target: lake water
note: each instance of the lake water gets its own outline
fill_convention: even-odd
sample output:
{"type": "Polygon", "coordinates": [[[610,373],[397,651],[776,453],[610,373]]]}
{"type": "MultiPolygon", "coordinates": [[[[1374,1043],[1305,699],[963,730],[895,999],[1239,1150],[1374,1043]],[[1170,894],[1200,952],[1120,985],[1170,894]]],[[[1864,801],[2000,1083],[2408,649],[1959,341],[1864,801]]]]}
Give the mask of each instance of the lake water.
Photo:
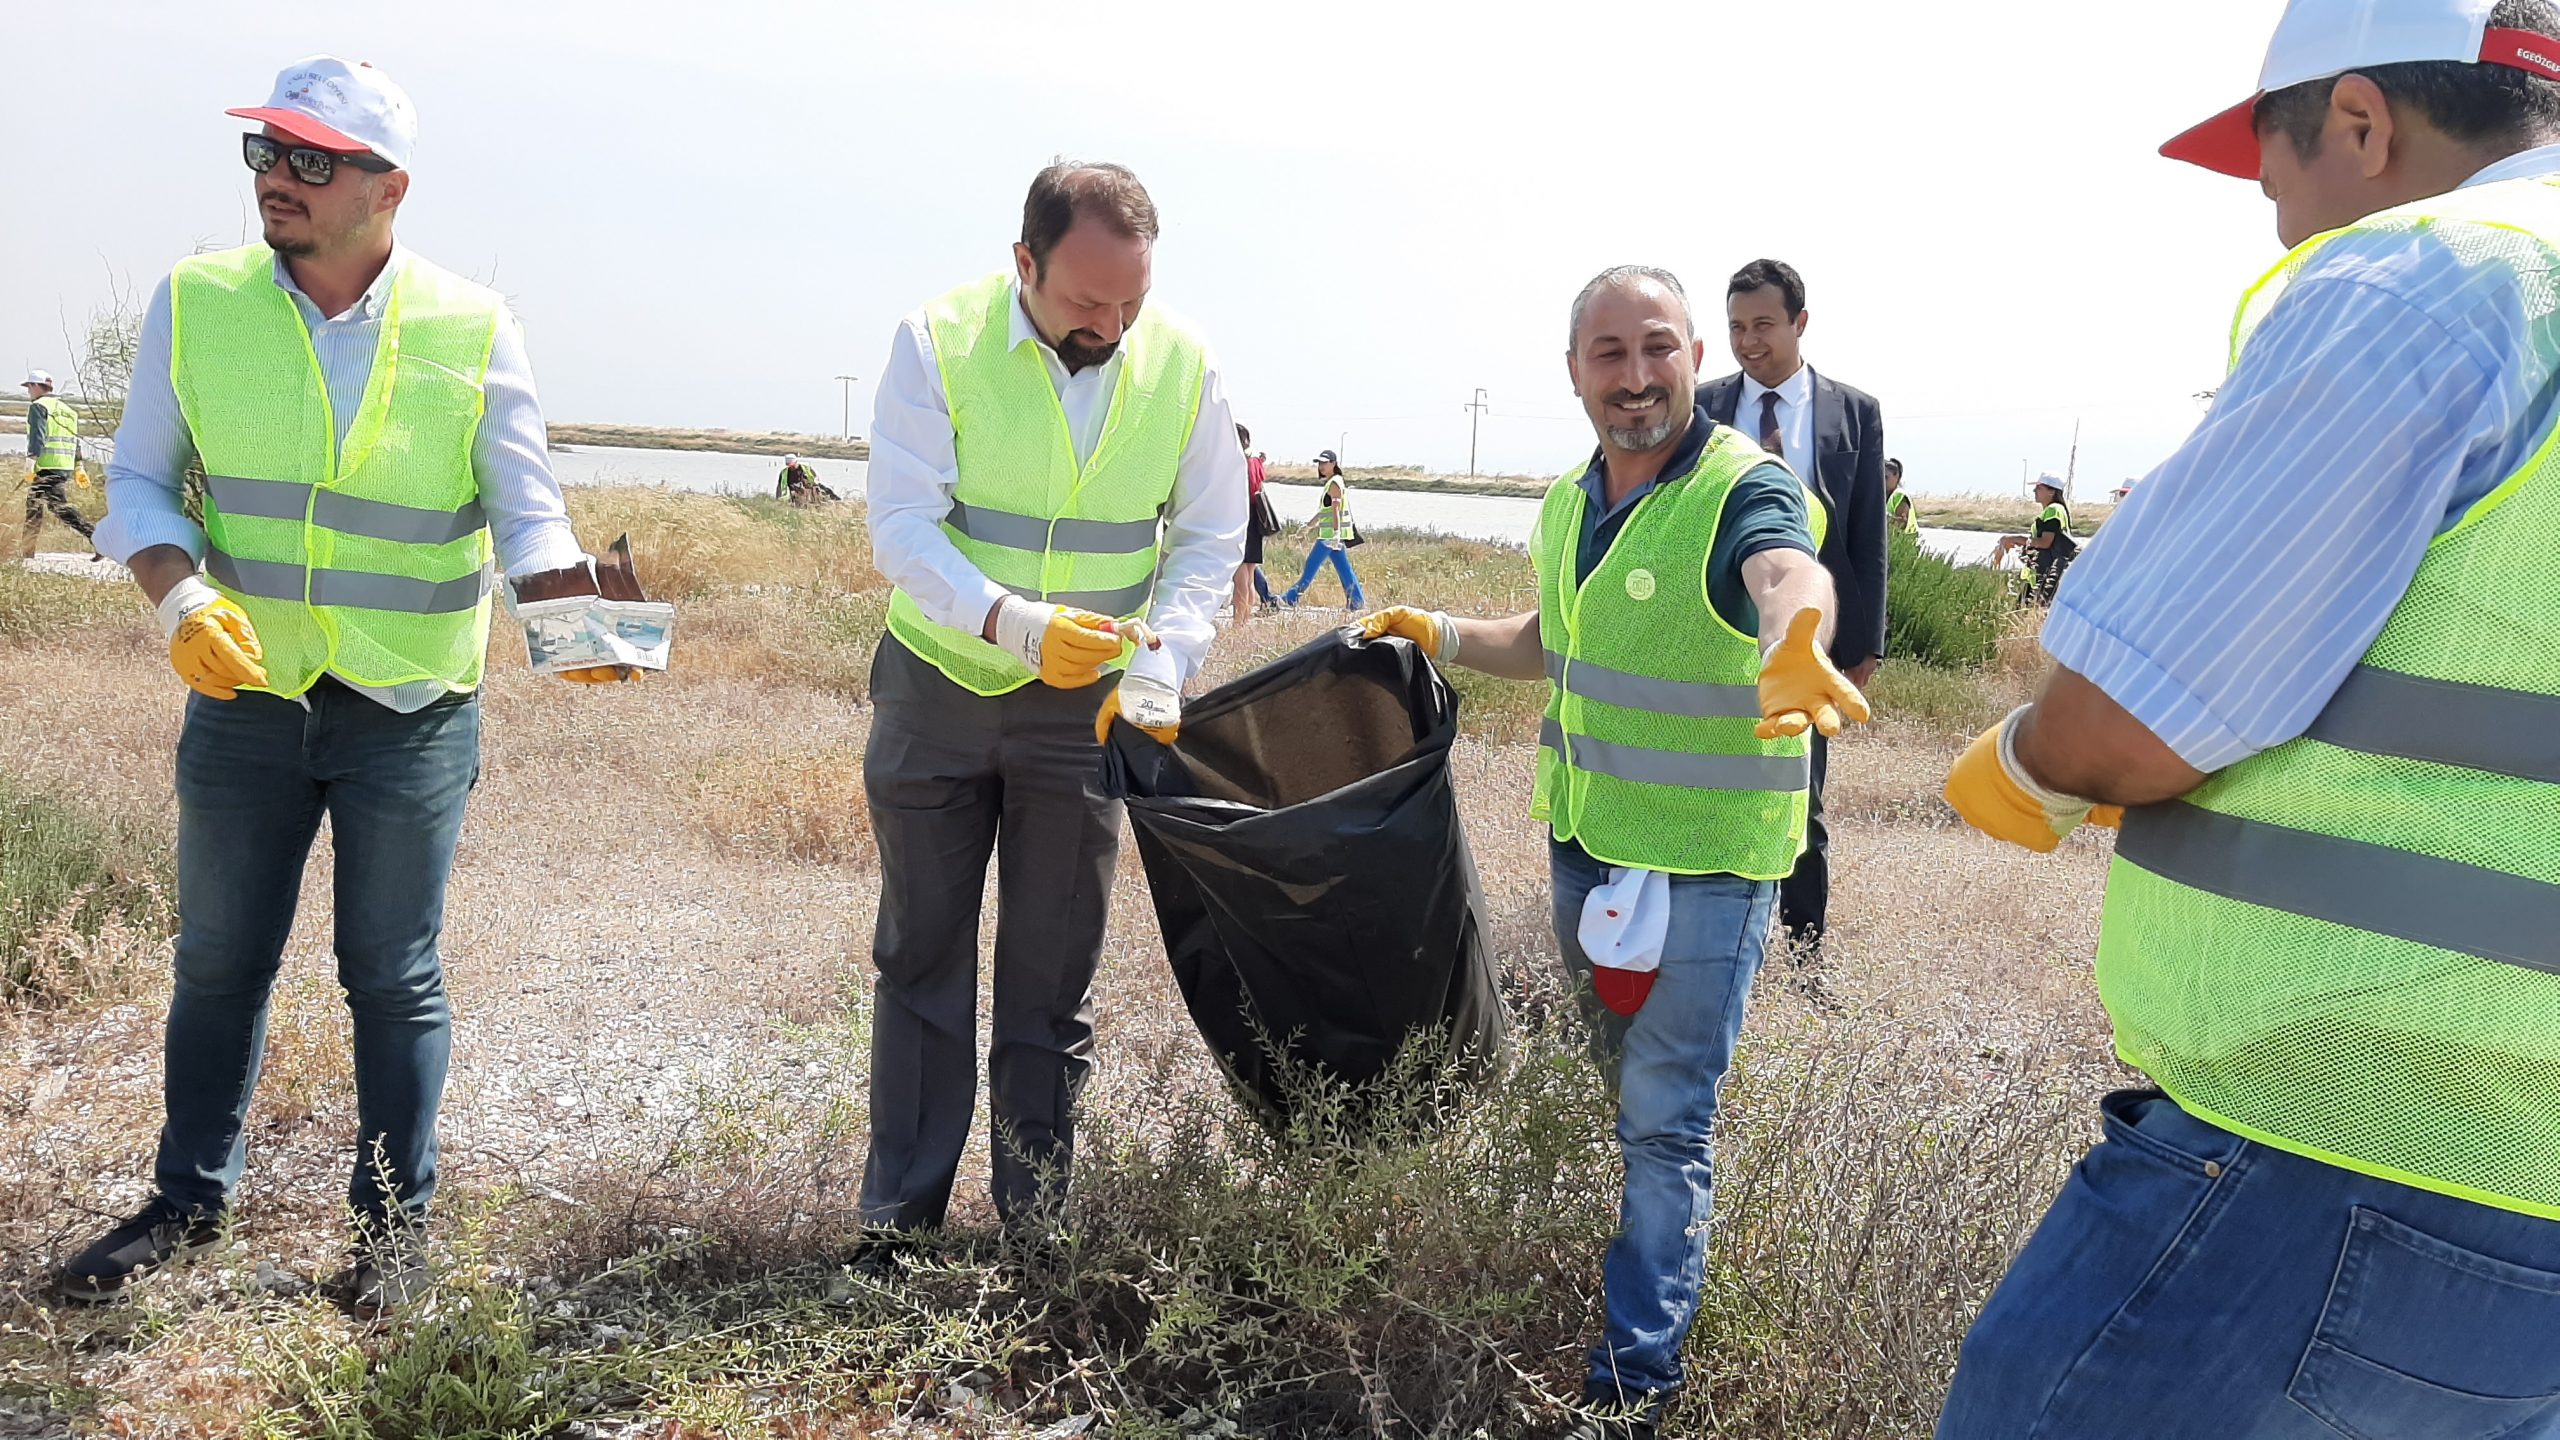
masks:
{"type": "MultiPolygon", "coordinates": [[[[579,446],[551,451],[553,471],[564,484],[660,485],[687,491],[771,496],[781,465],[780,457],[719,452],[579,446]]],[[[861,461],[814,459],[821,481],[848,498],[861,492],[867,464],[861,461]]]]}
{"type": "MultiPolygon", "coordinates": [[[[652,484],[705,493],[771,495],[780,464],[778,457],[718,452],[580,446],[552,452],[553,470],[565,484],[652,484]]],[[[1355,514],[1366,525],[1432,531],[1491,542],[1526,545],[1538,502],[1520,498],[1358,490],[1355,477],[1355,514]]],[[[1923,529],[1921,538],[1930,548],[1962,562],[1981,561],[1996,544],[1997,536],[1987,532],[1923,529]]],[[[821,480],[849,500],[862,493],[868,464],[862,461],[820,459],[813,461],[821,480]]],[[[1319,492],[1313,487],[1272,482],[1267,488],[1285,523],[1313,515],[1319,492]]]]}

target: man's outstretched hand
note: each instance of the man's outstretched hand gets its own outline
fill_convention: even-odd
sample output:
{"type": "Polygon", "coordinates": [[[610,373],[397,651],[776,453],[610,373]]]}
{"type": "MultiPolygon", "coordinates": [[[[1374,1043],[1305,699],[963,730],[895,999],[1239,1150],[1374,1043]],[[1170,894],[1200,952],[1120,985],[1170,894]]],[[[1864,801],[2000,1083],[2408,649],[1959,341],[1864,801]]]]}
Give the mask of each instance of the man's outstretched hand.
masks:
{"type": "Polygon", "coordinates": [[[1811,730],[1825,736],[1836,736],[1845,723],[1863,723],[1871,718],[1871,709],[1861,690],[1835,667],[1819,645],[1820,611],[1806,609],[1796,612],[1783,638],[1764,660],[1758,684],[1762,718],[1755,731],[1762,740],[1796,736],[1811,730]]]}

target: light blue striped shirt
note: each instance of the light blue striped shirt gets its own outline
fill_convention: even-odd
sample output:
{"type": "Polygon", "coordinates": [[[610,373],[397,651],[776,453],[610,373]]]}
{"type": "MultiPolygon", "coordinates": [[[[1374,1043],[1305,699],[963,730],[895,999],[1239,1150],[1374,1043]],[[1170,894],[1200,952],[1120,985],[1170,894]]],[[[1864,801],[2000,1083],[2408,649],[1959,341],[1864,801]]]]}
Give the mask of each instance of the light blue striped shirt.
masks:
{"type": "MultiPolygon", "coordinates": [[[[2090,680],[2196,769],[2215,772],[2303,734],[2377,637],[2435,538],[2523,464],[2555,424],[2554,347],[2526,333],[2517,273],[2500,263],[2465,262],[2433,235],[2424,232],[2347,236],[2322,249],[2268,313],[2203,423],[2177,452],[2138,486],[2068,573],[2042,637],[2054,661],[2090,680]]],[[[2560,145],[2524,152],[2483,170],[2463,187],[2560,174],[2560,145]]]]}
{"type": "MultiPolygon", "coordinates": [[[[578,565],[584,558],[548,462],[547,435],[519,327],[510,315],[498,327],[484,384],[484,412],[474,441],[473,468],[502,572],[518,575],[578,565]]],[[[170,287],[165,278],[152,295],[140,332],[130,388],[107,474],[108,515],[97,525],[96,547],[120,564],[152,545],[175,545],[200,562],[207,544],[202,528],[184,514],[180,487],[196,447],[171,382],[170,287]]],[[[382,273],[356,304],[337,317],[323,316],[279,258],[273,275],[303,316],[335,416],[338,444],[343,445],[371,377],[390,288],[408,253],[397,248],[382,273]]],[[[399,711],[412,711],[446,692],[432,681],[370,693],[399,711]]]]}

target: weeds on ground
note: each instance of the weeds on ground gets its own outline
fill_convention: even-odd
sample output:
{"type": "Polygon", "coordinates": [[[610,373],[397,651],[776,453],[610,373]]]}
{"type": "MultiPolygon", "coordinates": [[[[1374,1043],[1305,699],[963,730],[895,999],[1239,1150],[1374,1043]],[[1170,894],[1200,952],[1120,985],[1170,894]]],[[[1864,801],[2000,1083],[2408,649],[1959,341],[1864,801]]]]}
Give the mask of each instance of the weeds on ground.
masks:
{"type": "Polygon", "coordinates": [[[1865,692],[1879,723],[1916,725],[1927,730],[1966,734],[1977,733],[2005,713],[1978,671],[1944,669],[1912,662],[1891,662],[1880,666],[1865,692]]]}
{"type": "Polygon", "coordinates": [[[64,799],[0,774],[0,1005],[45,1002],[95,990],[132,958],[128,952],[163,940],[173,926],[174,858],[167,836],[146,834],[139,822],[96,818],[64,799]]]}
{"type": "Polygon", "coordinates": [[[877,862],[860,757],[835,747],[715,756],[695,783],[696,815],[717,850],[725,854],[769,857],[822,864],[870,867],[877,862]]]}
{"type": "MultiPolygon", "coordinates": [[[[997,1434],[1085,1422],[1116,1436],[1460,1437],[1522,1433],[1570,1414],[1597,1323],[1600,1262],[1614,1229],[1620,1175],[1606,1092],[1574,1033],[1548,1028],[1522,1037],[1510,1067],[1439,1127],[1381,1125],[1381,1100],[1314,1090],[1289,1126],[1257,1126],[1168,1051],[1154,1056],[1153,1109],[1088,1117],[1071,1202],[1053,1232],[955,1231],[933,1238],[886,1277],[836,1267],[859,1111],[813,1127],[801,1095],[713,1096],[656,1173],[629,1183],[638,1223],[555,1280],[506,1280],[469,1239],[434,1310],[384,1338],[346,1338],[318,1319],[263,1323],[252,1367],[280,1396],[271,1434],[385,1437],[661,1416],[694,1433],[858,1434],[894,1418],[936,1434],[997,1434]]],[[[1720,1196],[1690,1390],[1668,1433],[1738,1437],[1925,1434],[1964,1328],[2081,1142],[2082,1086],[2055,1053],[1977,1060],[1951,1082],[1945,1055],[1823,1023],[1745,1042],[1720,1125],[1720,1196]]],[[[1427,1098],[1434,1087],[1392,1073],[1379,1093],[1427,1098]]]]}
{"type": "Polygon", "coordinates": [[[0,644],[27,645],[60,640],[74,633],[119,626],[141,634],[149,624],[149,613],[138,592],[128,585],[110,585],[87,579],[32,571],[0,560],[0,644]]]}

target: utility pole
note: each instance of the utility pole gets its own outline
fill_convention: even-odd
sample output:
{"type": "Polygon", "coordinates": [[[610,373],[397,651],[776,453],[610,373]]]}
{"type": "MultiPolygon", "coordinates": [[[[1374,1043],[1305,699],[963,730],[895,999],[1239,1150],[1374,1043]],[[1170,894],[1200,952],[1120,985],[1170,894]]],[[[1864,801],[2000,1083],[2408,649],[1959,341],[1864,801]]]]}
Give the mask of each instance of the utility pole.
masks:
{"type": "Polygon", "coordinates": [[[2075,418],[2074,436],[2069,455],[2065,477],[2064,496],[2066,504],[2071,500],[2073,491],[2073,482],[2076,477],[2076,461],[2082,422],[2075,418]]]}
{"type": "Polygon", "coordinates": [[[843,384],[843,395],[844,399],[842,433],[844,439],[850,441],[850,386],[860,377],[847,374],[840,374],[832,377],[843,384]]]}
{"type": "Polygon", "coordinates": [[[1336,450],[1338,470],[1342,464],[1342,457],[1347,454],[1347,430],[1339,433],[1336,450]]]}
{"type": "Polygon", "coordinates": [[[1470,459],[1469,476],[1474,479],[1477,474],[1477,448],[1478,426],[1483,415],[1489,408],[1487,401],[1487,389],[1478,386],[1474,391],[1474,398],[1464,407],[1471,412],[1470,431],[1470,459]]]}

